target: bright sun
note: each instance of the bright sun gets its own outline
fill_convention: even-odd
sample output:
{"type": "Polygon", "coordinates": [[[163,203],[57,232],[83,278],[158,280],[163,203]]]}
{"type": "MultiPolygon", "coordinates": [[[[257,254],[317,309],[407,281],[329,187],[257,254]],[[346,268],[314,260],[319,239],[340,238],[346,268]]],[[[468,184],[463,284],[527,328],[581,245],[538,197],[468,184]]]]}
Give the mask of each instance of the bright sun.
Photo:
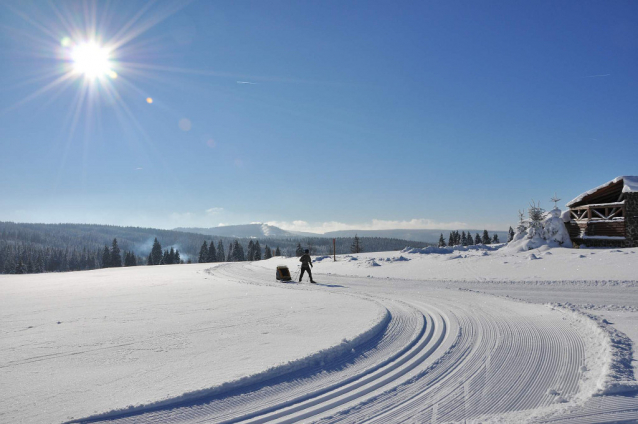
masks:
{"type": "Polygon", "coordinates": [[[88,43],[79,44],[74,47],[71,54],[74,66],[74,71],[79,74],[83,74],[87,79],[95,79],[105,75],[109,75],[113,77],[114,73],[111,69],[111,64],[109,60],[109,51],[103,47],[94,42],[86,42],[88,43]]]}

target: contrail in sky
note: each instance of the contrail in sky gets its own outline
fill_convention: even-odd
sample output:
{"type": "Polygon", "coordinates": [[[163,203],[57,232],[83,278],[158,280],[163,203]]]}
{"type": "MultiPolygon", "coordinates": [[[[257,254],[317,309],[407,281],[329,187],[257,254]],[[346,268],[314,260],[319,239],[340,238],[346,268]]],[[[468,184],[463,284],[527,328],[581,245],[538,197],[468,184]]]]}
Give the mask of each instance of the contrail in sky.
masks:
{"type": "Polygon", "coordinates": [[[245,84],[256,85],[257,83],[246,81],[236,81],[238,85],[239,84],[245,84]]]}
{"type": "Polygon", "coordinates": [[[606,77],[612,75],[610,74],[602,74],[598,75],[593,75],[585,76],[586,78],[601,77],[606,77]]]}

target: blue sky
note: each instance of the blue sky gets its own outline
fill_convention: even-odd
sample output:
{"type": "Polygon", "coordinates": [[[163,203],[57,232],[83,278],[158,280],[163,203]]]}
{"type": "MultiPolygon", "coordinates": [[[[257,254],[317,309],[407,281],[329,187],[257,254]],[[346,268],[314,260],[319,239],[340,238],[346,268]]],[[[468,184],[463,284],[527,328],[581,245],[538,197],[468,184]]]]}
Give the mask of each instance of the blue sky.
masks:
{"type": "Polygon", "coordinates": [[[27,222],[82,222],[167,228],[270,221],[287,229],[311,230],[395,228],[474,228],[505,229],[517,221],[517,212],[534,199],[549,209],[554,192],[566,202],[580,193],[620,175],[638,175],[638,3],[634,1],[495,2],[443,1],[241,1],[159,2],[148,7],[146,2],[85,3],[68,1],[53,7],[42,2],[6,2],[0,5],[0,149],[0,220],[27,222]],[[97,35],[105,45],[124,38],[130,39],[111,52],[111,64],[118,77],[90,83],[80,74],[44,90],[47,85],[73,67],[60,43],[66,37],[77,44],[90,37],[91,16],[95,16],[97,35]]]}

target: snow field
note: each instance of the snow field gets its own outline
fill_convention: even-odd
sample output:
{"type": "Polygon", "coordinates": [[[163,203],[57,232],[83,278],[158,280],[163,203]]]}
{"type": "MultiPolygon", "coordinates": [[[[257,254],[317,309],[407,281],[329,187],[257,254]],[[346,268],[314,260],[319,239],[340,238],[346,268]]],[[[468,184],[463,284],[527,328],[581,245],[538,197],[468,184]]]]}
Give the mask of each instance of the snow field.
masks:
{"type": "MultiPolygon", "coordinates": [[[[327,275],[331,274],[378,278],[447,281],[495,281],[510,282],[539,281],[551,282],[558,281],[624,281],[631,282],[635,285],[638,278],[638,249],[570,249],[562,248],[550,249],[545,246],[524,253],[508,252],[490,245],[483,249],[471,247],[407,249],[402,252],[378,252],[339,256],[337,262],[333,262],[331,257],[324,257],[317,263],[312,273],[327,275]],[[529,259],[533,255],[538,259],[529,259]]],[[[294,257],[286,261],[279,261],[289,266],[291,270],[296,269],[298,262],[294,257]]]]}
{"type": "Polygon", "coordinates": [[[387,312],[375,302],[328,293],[288,292],[274,287],[253,287],[213,278],[205,272],[212,264],[185,266],[145,267],[53,274],[0,276],[0,318],[2,333],[0,341],[0,422],[48,423],[65,421],[118,409],[196,396],[246,383],[248,378],[284,367],[322,351],[326,355],[362,341],[358,337],[370,337],[383,326],[387,312]]]}
{"type": "MultiPolygon", "coordinates": [[[[151,288],[139,274],[123,285],[101,271],[90,277],[96,283],[88,293],[67,278],[56,289],[47,291],[48,283],[20,285],[0,279],[0,290],[24,300],[21,306],[47,317],[45,299],[64,299],[70,294],[96,308],[95,297],[107,300],[128,321],[134,318],[141,323],[160,316],[155,309],[171,312],[172,319],[162,323],[175,334],[190,343],[179,358],[190,366],[162,362],[152,371],[137,363],[128,365],[129,374],[120,380],[130,385],[121,393],[111,390],[116,386],[101,375],[90,376],[111,399],[102,399],[101,418],[89,412],[76,421],[132,422],[394,422],[605,422],[617,420],[638,420],[638,392],[614,396],[618,390],[634,390],[632,339],[636,336],[628,318],[638,312],[638,261],[635,249],[589,250],[539,248],[530,252],[508,252],[493,246],[486,249],[446,249],[435,253],[427,249],[341,256],[337,263],[326,257],[316,259],[313,274],[320,284],[280,283],[274,279],[275,266],[286,263],[294,274],[299,260],[280,258],[252,263],[158,267],[165,278],[151,288]],[[626,335],[601,315],[624,314],[626,335]],[[203,316],[213,320],[217,327],[206,329],[203,316]],[[144,378],[156,378],[156,386],[148,387],[144,378]],[[137,401],[135,392],[143,392],[147,400],[137,401]],[[193,334],[186,330],[195,326],[205,328],[193,334]],[[353,331],[342,338],[343,325],[353,331]],[[159,383],[171,393],[155,390],[159,383]],[[209,350],[200,353],[199,342],[209,350]]],[[[141,324],[117,329],[116,333],[137,335],[141,324]]],[[[34,340],[24,339],[24,351],[38,344],[34,340]]],[[[19,341],[22,326],[10,334],[19,341]]],[[[24,409],[24,396],[12,399],[24,409]]],[[[88,335],[77,332],[78,340],[92,340],[88,335]]],[[[114,332],[113,321],[101,329],[114,332]]],[[[159,339],[156,345],[165,347],[166,339],[159,339]]],[[[7,322],[18,321],[16,311],[7,322]]]]}
{"type": "Polygon", "coordinates": [[[314,370],[304,370],[234,392],[173,406],[170,410],[157,410],[145,414],[119,417],[115,422],[296,422],[301,421],[346,422],[444,422],[468,419],[493,420],[505,413],[525,410],[525,417],[542,417],[549,413],[582,403],[581,393],[592,393],[602,369],[596,359],[605,356],[605,341],[601,333],[589,334],[589,326],[579,321],[582,317],[546,306],[513,301],[466,291],[433,288],[424,291],[422,285],[409,282],[393,285],[382,279],[374,279],[331,276],[330,284],[318,286],[269,282],[272,271],[263,261],[252,265],[236,264],[211,270],[221,278],[234,279],[252,285],[277,285],[291,291],[340,291],[373,297],[389,310],[392,318],[382,338],[370,340],[373,350],[360,350],[360,354],[346,361],[327,362],[314,370]],[[388,350],[381,342],[389,336],[392,328],[406,328],[407,321],[396,325],[392,324],[409,310],[416,311],[425,318],[423,330],[410,325],[411,338],[400,337],[405,348],[388,350]],[[404,303],[409,309],[396,307],[404,303]]]}

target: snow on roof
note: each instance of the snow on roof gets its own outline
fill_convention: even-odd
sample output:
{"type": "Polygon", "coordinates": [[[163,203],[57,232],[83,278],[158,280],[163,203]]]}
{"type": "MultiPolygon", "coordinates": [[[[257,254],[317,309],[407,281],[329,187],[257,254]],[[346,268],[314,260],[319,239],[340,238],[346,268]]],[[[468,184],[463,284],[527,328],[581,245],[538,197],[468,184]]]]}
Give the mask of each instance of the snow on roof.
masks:
{"type": "Polygon", "coordinates": [[[567,208],[568,207],[583,200],[587,196],[593,194],[599,190],[604,188],[612,184],[617,183],[622,180],[624,185],[622,191],[623,193],[630,192],[638,192],[638,176],[620,176],[608,182],[590,190],[578,196],[566,204],[567,208]]]}

